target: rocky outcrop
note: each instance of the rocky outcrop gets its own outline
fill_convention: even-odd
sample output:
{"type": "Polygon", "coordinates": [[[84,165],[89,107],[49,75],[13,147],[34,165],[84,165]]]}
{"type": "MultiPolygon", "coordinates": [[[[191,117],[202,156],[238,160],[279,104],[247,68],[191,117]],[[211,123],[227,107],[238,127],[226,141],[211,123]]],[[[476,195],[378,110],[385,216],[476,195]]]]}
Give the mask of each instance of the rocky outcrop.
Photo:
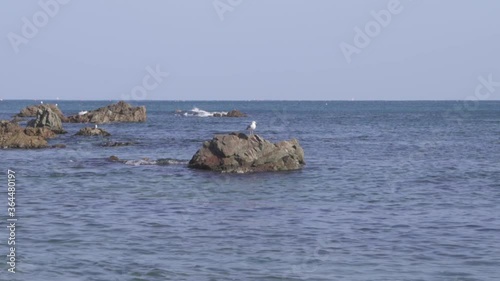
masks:
{"type": "Polygon", "coordinates": [[[9,121],[13,123],[17,123],[21,122],[26,121],[26,119],[22,117],[15,116],[9,121]]]}
{"type": "Polygon", "coordinates": [[[60,118],[62,122],[67,122],[66,118],[62,112],[58,107],[57,105],[53,104],[39,104],[41,105],[36,105],[28,106],[24,108],[19,112],[21,113],[16,114],[15,117],[36,117],[37,115],[38,110],[42,109],[49,109],[53,112],[60,118]]]}
{"type": "Polygon", "coordinates": [[[81,129],[74,135],[89,136],[110,136],[111,134],[104,130],[100,128],[96,128],[86,127],[81,129]]]}
{"type": "Polygon", "coordinates": [[[270,171],[283,171],[300,169],[305,165],[304,156],[304,152],[297,140],[284,141],[274,144],[257,135],[248,135],[241,133],[233,133],[224,135],[216,135],[212,140],[204,142],[202,148],[198,150],[189,162],[188,167],[197,169],[201,169],[233,173],[240,173],[270,171]]]}
{"type": "Polygon", "coordinates": [[[23,129],[18,124],[12,123],[8,121],[2,120],[0,123],[0,148],[23,148],[27,149],[32,148],[43,148],[48,147],[48,143],[43,137],[39,136],[35,136],[27,135],[23,129]]]}
{"type": "Polygon", "coordinates": [[[233,110],[227,113],[228,114],[221,116],[224,117],[247,117],[247,115],[238,110],[233,110]]]}
{"type": "Polygon", "coordinates": [[[31,136],[39,136],[43,138],[48,139],[56,137],[56,133],[48,128],[42,127],[43,128],[26,127],[24,131],[26,135],[31,136]]]}
{"type": "Polygon", "coordinates": [[[214,112],[213,117],[247,117],[247,115],[238,110],[232,110],[232,111],[225,113],[215,113],[214,112]]]}
{"type": "Polygon", "coordinates": [[[120,102],[88,112],[84,114],[79,115],[79,114],[68,117],[68,122],[75,123],[100,123],[123,122],[146,122],[146,109],[144,106],[134,107],[124,101],[120,101],[120,102]]]}
{"type": "Polygon", "coordinates": [[[36,118],[28,122],[28,127],[39,128],[46,128],[52,131],[57,134],[67,133],[63,130],[61,118],[48,107],[42,107],[37,110],[36,118]]]}
{"type": "Polygon", "coordinates": [[[121,160],[116,156],[113,155],[108,158],[107,159],[108,161],[115,162],[124,162],[121,160]]]}

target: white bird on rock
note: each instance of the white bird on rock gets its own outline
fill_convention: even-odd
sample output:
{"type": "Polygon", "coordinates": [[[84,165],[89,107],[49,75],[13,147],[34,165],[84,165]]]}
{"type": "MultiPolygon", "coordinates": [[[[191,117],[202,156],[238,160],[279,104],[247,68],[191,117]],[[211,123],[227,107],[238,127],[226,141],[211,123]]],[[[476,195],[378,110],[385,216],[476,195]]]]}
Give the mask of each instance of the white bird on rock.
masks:
{"type": "Polygon", "coordinates": [[[95,123],[95,129],[99,128],[98,127],[97,123],[96,125],[95,123]]]}
{"type": "Polygon", "coordinates": [[[256,121],[252,121],[252,123],[251,124],[247,126],[246,130],[249,130],[251,135],[253,134],[253,132],[256,128],[256,121]]]}

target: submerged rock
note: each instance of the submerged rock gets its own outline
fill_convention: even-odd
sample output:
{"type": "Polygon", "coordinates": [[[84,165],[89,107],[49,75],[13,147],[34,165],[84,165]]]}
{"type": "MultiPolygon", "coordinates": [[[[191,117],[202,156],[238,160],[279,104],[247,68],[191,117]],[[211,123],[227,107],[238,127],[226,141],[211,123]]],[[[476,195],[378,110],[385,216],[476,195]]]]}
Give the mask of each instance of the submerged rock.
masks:
{"type": "Polygon", "coordinates": [[[48,144],[44,137],[38,136],[27,135],[24,130],[18,124],[9,122],[10,121],[0,120],[0,148],[23,148],[27,149],[40,148],[44,148],[48,146],[48,144]]]}
{"type": "Polygon", "coordinates": [[[36,118],[28,122],[27,126],[35,128],[45,128],[57,134],[67,133],[63,129],[62,125],[62,121],[59,116],[55,113],[49,107],[43,107],[37,110],[36,118]]]}
{"type": "Polygon", "coordinates": [[[113,155],[111,156],[106,160],[113,162],[121,162],[121,160],[116,156],[113,155]]]}
{"type": "Polygon", "coordinates": [[[111,156],[106,159],[111,162],[115,162],[122,163],[128,165],[134,166],[153,165],[184,165],[188,164],[186,160],[181,160],[169,158],[164,158],[156,159],[156,160],[148,158],[144,158],[137,160],[123,160],[114,155],[111,156]]]}
{"type": "Polygon", "coordinates": [[[274,144],[257,135],[248,135],[241,133],[232,133],[223,135],[215,135],[213,139],[204,143],[201,149],[199,149],[189,162],[188,167],[192,168],[234,173],[240,173],[270,171],[283,171],[300,169],[305,165],[304,156],[304,151],[297,140],[284,141],[274,144]]]}
{"type": "Polygon", "coordinates": [[[110,136],[111,134],[104,130],[105,129],[97,128],[86,127],[81,129],[74,135],[91,136],[110,136]]]}
{"type": "Polygon", "coordinates": [[[68,122],[75,123],[99,123],[122,122],[146,122],[146,109],[144,106],[134,107],[124,101],[120,101],[120,102],[88,112],[84,114],[79,114],[68,117],[68,122]]]}
{"type": "Polygon", "coordinates": [[[66,148],[66,145],[64,144],[54,144],[56,145],[52,145],[51,148],[66,148]]]}
{"type": "Polygon", "coordinates": [[[109,142],[105,142],[100,145],[100,146],[105,147],[113,147],[128,146],[133,145],[136,143],[130,142],[117,142],[111,141],[109,142]]]}

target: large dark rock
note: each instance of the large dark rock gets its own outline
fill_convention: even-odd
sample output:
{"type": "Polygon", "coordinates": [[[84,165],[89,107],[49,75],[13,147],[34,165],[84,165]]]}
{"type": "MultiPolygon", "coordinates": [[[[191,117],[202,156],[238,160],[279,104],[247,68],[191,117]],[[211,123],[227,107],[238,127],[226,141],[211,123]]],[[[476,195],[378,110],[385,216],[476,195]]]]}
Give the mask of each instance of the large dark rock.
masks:
{"type": "Polygon", "coordinates": [[[223,117],[247,117],[247,115],[238,110],[233,110],[224,115],[221,116],[223,117]]]}
{"type": "Polygon", "coordinates": [[[87,114],[68,116],[68,122],[75,123],[99,123],[122,122],[146,122],[146,109],[144,106],[134,107],[124,101],[120,101],[120,102],[85,113],[87,114]]]}
{"type": "Polygon", "coordinates": [[[63,129],[61,120],[59,116],[55,113],[48,107],[42,107],[37,110],[36,118],[28,122],[27,126],[35,128],[46,128],[52,131],[57,134],[66,133],[63,129]]]}
{"type": "Polygon", "coordinates": [[[0,120],[0,148],[27,148],[25,149],[34,148],[44,148],[48,146],[47,141],[43,137],[39,136],[31,136],[26,134],[23,128],[16,124],[5,120],[0,120]]]}
{"type": "Polygon", "coordinates": [[[15,117],[36,117],[37,115],[38,110],[42,109],[49,109],[53,112],[60,118],[62,122],[67,122],[66,118],[67,119],[57,105],[53,104],[41,104],[39,105],[34,105],[28,106],[24,108],[19,112],[21,113],[16,114],[15,117]]]}
{"type": "Polygon", "coordinates": [[[192,168],[234,173],[240,173],[270,171],[281,171],[301,169],[305,165],[304,156],[304,152],[297,140],[284,141],[274,144],[264,139],[257,135],[248,135],[241,133],[233,133],[224,135],[216,135],[212,140],[204,142],[202,148],[197,151],[190,161],[188,167],[192,168]]]}
{"type": "Polygon", "coordinates": [[[74,135],[89,136],[110,136],[111,134],[104,130],[100,128],[96,128],[86,127],[81,129],[74,135]]]}

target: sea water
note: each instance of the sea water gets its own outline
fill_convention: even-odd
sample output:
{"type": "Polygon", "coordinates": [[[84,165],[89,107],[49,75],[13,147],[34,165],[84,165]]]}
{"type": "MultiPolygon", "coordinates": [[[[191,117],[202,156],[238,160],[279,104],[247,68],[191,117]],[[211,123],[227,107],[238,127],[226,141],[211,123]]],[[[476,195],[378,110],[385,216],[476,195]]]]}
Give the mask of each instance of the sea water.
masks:
{"type": "MultiPolygon", "coordinates": [[[[99,125],[113,135],[109,138],[73,136],[85,124],[63,124],[68,133],[49,141],[50,144],[66,143],[66,149],[0,150],[1,222],[5,225],[7,217],[7,168],[16,171],[16,210],[18,218],[16,232],[16,274],[7,273],[8,231],[4,226],[0,232],[2,262],[0,266],[0,280],[66,281],[77,280],[344,280],[447,280],[451,281],[500,280],[500,101],[488,101],[466,104],[461,101],[390,102],[386,101],[241,101],[237,102],[183,101],[133,101],[133,105],[146,105],[148,118],[146,123],[124,123],[99,125]],[[302,171],[237,175],[187,169],[186,164],[203,142],[220,133],[242,132],[252,120],[257,121],[256,134],[273,141],[297,138],[304,149],[306,165],[302,171]],[[236,109],[249,114],[246,118],[210,118],[212,112],[225,112],[236,109]],[[130,147],[102,147],[106,141],[134,142],[130,147]],[[106,160],[111,155],[127,160],[126,164],[106,160]]],[[[56,104],[67,115],[108,105],[112,101],[43,101],[56,104]]],[[[0,101],[0,119],[9,119],[22,108],[39,101],[5,101],[0,101]]]]}

